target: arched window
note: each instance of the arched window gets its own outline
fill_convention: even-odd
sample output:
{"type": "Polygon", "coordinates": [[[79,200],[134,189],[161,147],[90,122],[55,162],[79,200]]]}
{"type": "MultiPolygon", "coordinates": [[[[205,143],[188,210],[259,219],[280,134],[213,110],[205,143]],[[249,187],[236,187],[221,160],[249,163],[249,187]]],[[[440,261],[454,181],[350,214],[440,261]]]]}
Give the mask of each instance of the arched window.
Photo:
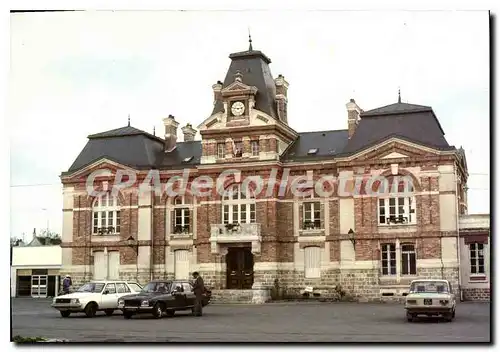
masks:
{"type": "Polygon", "coordinates": [[[379,224],[416,224],[416,215],[414,189],[412,179],[408,176],[395,176],[388,180],[388,189],[384,190],[383,188],[380,194],[378,207],[379,217],[379,224]]]}
{"type": "Polygon", "coordinates": [[[98,235],[112,235],[120,233],[120,210],[118,198],[112,195],[109,193],[96,197],[94,200],[92,208],[93,216],[93,234],[98,235]]]}
{"type": "Polygon", "coordinates": [[[223,196],[223,207],[222,215],[224,224],[251,223],[256,222],[256,208],[255,199],[252,192],[249,190],[242,190],[241,184],[235,184],[226,189],[223,196]]]}

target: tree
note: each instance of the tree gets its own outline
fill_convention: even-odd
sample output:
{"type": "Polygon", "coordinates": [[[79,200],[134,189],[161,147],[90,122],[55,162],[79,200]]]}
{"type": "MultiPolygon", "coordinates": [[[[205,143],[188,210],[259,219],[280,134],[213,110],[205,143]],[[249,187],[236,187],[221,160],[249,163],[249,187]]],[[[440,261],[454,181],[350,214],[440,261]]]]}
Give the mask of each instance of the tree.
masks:
{"type": "Polygon", "coordinates": [[[46,245],[56,245],[61,244],[62,240],[60,235],[56,233],[49,230],[42,230],[40,235],[37,236],[37,238],[42,240],[44,241],[46,245]]]}

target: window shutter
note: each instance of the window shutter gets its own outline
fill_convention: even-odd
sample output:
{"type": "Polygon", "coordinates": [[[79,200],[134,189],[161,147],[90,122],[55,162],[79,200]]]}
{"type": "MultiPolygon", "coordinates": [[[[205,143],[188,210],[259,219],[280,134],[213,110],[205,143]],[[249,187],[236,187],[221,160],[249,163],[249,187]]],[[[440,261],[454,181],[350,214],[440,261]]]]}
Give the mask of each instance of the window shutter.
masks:
{"type": "Polygon", "coordinates": [[[304,207],[303,209],[303,204],[299,204],[299,216],[298,220],[299,224],[299,229],[303,229],[304,224],[303,223],[303,213],[304,207]]]}
{"type": "Polygon", "coordinates": [[[172,210],[170,213],[170,233],[173,234],[175,233],[175,210],[172,210]]]}
{"type": "Polygon", "coordinates": [[[188,209],[189,219],[189,233],[192,234],[194,233],[194,224],[193,220],[194,216],[194,208],[192,209],[188,209]]]}
{"type": "Polygon", "coordinates": [[[320,228],[324,230],[325,220],[324,203],[322,201],[320,204],[320,228]]]}

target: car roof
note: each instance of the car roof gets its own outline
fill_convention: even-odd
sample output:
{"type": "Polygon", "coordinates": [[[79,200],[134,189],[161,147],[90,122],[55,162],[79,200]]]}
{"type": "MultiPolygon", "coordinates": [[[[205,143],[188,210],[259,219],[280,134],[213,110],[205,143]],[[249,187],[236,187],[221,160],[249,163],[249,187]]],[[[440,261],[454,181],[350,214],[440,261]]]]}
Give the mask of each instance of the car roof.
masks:
{"type": "Polygon", "coordinates": [[[411,283],[418,282],[444,282],[449,283],[449,281],[445,279],[415,279],[417,280],[412,280],[411,283]]]}
{"type": "Polygon", "coordinates": [[[123,283],[134,284],[138,284],[137,282],[122,280],[91,280],[93,281],[89,281],[89,283],[101,283],[105,284],[110,283],[123,283]]]}

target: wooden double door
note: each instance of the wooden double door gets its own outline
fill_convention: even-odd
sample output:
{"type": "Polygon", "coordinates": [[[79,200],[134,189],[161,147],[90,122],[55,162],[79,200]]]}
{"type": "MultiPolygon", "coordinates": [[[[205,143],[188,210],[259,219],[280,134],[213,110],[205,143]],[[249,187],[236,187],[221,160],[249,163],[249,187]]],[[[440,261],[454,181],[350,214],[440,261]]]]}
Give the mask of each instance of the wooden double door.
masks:
{"type": "Polygon", "coordinates": [[[254,261],[253,255],[250,248],[242,247],[230,247],[226,256],[227,289],[251,289],[253,284],[254,275],[253,271],[254,261]]]}

